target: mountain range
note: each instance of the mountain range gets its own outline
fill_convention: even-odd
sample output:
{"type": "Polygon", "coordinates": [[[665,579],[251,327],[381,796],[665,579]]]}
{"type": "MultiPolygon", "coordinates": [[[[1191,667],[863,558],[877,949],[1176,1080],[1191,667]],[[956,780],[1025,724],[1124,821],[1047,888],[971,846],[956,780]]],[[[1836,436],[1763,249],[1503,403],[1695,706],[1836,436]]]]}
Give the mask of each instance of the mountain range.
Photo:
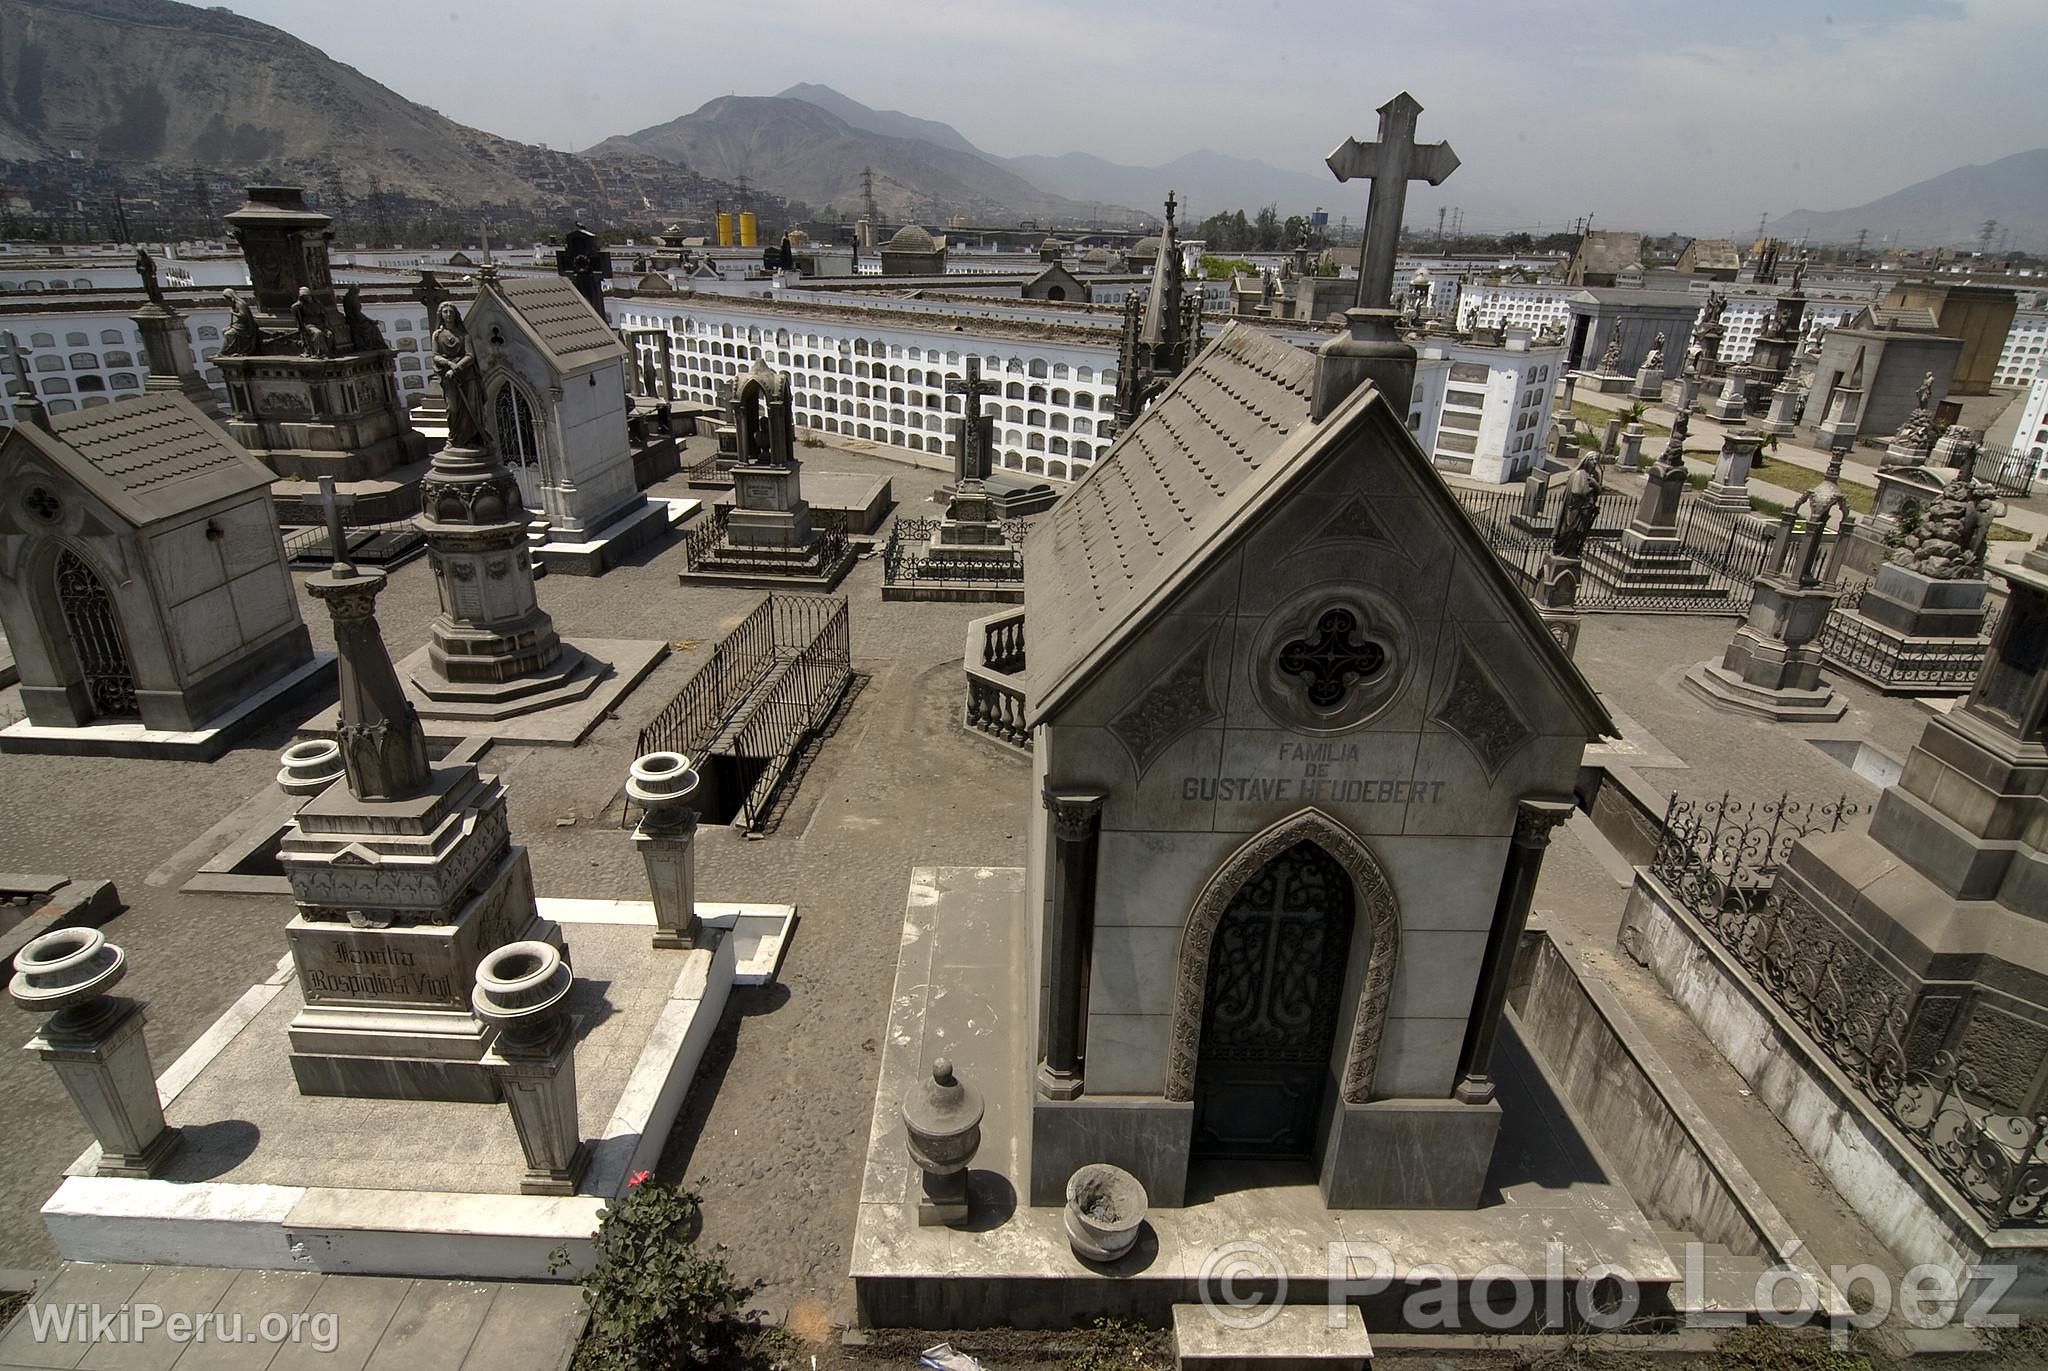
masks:
{"type": "Polygon", "coordinates": [[[1780,238],[1843,243],[1855,241],[1859,232],[1867,233],[1870,245],[1978,246],[1985,221],[1996,220],[1991,246],[1996,250],[2002,239],[2018,250],[2048,253],[2048,148],[2010,155],[1988,164],[1961,167],[1921,181],[1857,207],[1831,211],[1794,210],[1770,220],[1767,231],[1780,238]]]}

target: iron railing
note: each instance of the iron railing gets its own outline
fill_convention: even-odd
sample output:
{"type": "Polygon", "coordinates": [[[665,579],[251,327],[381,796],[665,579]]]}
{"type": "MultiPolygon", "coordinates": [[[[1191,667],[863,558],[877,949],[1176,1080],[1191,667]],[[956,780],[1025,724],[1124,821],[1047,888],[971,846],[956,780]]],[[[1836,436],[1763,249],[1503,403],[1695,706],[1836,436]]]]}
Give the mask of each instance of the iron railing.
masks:
{"type": "Polygon", "coordinates": [[[2044,464],[2024,449],[1981,444],[1972,472],[1973,477],[1989,484],[2001,494],[2013,498],[2027,498],[2036,493],[2044,483],[2044,464]]]}
{"type": "Polygon", "coordinates": [[[775,596],[765,596],[759,605],[716,644],[710,656],[638,736],[636,756],[661,751],[679,752],[696,759],[708,750],[725,721],[772,664],[775,648],[775,596]]]}
{"type": "Polygon", "coordinates": [[[1018,550],[1020,538],[1012,529],[1022,529],[1022,521],[1004,521],[1007,548],[980,555],[955,551],[935,560],[927,554],[941,522],[933,518],[897,518],[883,551],[883,578],[886,585],[910,584],[925,581],[961,581],[1022,582],[1024,564],[1018,550]]]}
{"type": "MultiPolygon", "coordinates": [[[[682,540],[685,570],[714,569],[761,572],[767,574],[786,573],[791,569],[788,559],[755,554],[745,545],[732,543],[727,535],[733,506],[721,504],[712,506],[710,518],[697,525],[682,540]]],[[[850,555],[846,516],[838,511],[813,511],[812,524],[819,538],[820,566],[836,569],[850,555]]]]}
{"type": "Polygon", "coordinates": [[[1696,802],[1672,796],[1649,871],[1926,1160],[1993,1227],[2039,1227],[2048,1221],[2048,1117],[2032,1101],[2032,1063],[2017,1076],[2002,1063],[1970,1059],[1949,1043],[1964,1015],[1949,995],[1923,997],[1910,988],[1850,931],[1836,924],[1777,873],[1794,843],[1810,834],[1838,831],[1861,808],[1842,798],[1820,803],[1735,801],[1725,794],[1718,801],[1696,802]]]}
{"type": "Polygon", "coordinates": [[[849,603],[844,597],[775,596],[776,636],[779,642],[800,644],[793,655],[780,661],[767,695],[747,707],[729,746],[747,783],[736,822],[751,830],[759,826],[800,747],[831,713],[851,681],[849,603]]]}

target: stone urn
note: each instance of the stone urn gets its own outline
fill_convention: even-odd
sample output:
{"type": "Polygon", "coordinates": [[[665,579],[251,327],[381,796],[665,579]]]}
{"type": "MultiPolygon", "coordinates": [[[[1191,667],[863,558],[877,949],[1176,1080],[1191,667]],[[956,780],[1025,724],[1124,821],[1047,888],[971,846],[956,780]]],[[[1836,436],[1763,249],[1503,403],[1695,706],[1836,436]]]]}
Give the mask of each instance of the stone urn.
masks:
{"type": "Polygon", "coordinates": [[[686,755],[676,752],[652,752],[638,758],[630,765],[626,791],[628,796],[661,822],[686,822],[691,804],[699,788],[700,778],[686,755]]]}
{"type": "Polygon", "coordinates": [[[658,750],[639,757],[630,766],[625,791],[631,801],[642,806],[644,813],[633,837],[643,859],[656,916],[655,948],[663,949],[694,949],[707,940],[695,908],[694,840],[699,818],[694,804],[700,792],[700,777],[683,753],[658,750]]]}
{"type": "Polygon", "coordinates": [[[290,795],[310,797],[316,795],[345,774],[339,744],[331,739],[316,739],[298,743],[286,749],[280,756],[281,768],[276,777],[276,783],[281,791],[290,795]]]}
{"type": "Polygon", "coordinates": [[[967,1169],[979,1146],[985,1105],[979,1092],[956,1079],[950,1059],[940,1058],[933,1061],[931,1079],[910,1088],[901,1104],[909,1154],[923,1173],[923,1197],[917,1210],[920,1227],[963,1223],[968,1217],[967,1169]]]}
{"type": "Polygon", "coordinates": [[[1147,1196],[1137,1177],[1111,1164],[1091,1164],[1078,1169],[1068,1181],[1065,1226],[1073,1251],[1082,1258],[1103,1263],[1114,1262],[1126,1255],[1134,1246],[1147,1211],[1147,1196]]]}
{"type": "Polygon", "coordinates": [[[478,964],[471,1002],[479,1018],[500,1029],[500,1052],[514,1056],[520,1048],[543,1048],[556,1036],[566,1017],[561,1007],[569,993],[574,975],[558,949],[546,941],[521,941],[506,944],[485,955],[478,964]]]}
{"type": "Polygon", "coordinates": [[[122,949],[107,942],[99,929],[71,928],[45,933],[23,946],[15,957],[15,973],[8,986],[9,995],[23,1010],[51,1015],[47,1029],[63,1035],[76,1034],[116,1006],[106,993],[125,976],[126,962],[122,949]]]}

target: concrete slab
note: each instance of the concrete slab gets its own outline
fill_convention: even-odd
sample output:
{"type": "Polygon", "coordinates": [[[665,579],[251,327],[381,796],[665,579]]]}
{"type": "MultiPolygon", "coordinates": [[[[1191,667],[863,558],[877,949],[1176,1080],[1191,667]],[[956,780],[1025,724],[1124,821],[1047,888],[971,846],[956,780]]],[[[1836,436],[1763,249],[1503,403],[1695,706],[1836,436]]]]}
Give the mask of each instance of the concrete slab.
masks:
{"type": "MultiPolygon", "coordinates": [[[[568,1005],[577,1018],[578,1117],[592,1143],[593,1163],[577,1196],[547,1199],[517,1193],[525,1163],[504,1107],[300,1096],[292,1084],[286,1028],[302,1001],[289,959],[245,995],[158,1080],[168,1119],[183,1129],[184,1143],[159,1178],[141,1181],[96,1177],[97,1146],[82,1153],[42,1212],[53,1241],[67,1260],[195,1261],[224,1267],[518,1279],[556,1279],[549,1256],[558,1247],[585,1264],[599,1209],[637,1170],[654,1168],[724,1008],[741,939],[730,936],[716,951],[660,952],[648,947],[646,922],[575,921],[567,936],[577,975],[568,1005]]],[[[735,921],[762,909],[733,909],[735,921]]]]}
{"type": "Polygon", "coordinates": [[[1370,1364],[1374,1352],[1361,1315],[1355,1307],[1343,1306],[1333,1311],[1319,1305],[1282,1307],[1271,1319],[1247,1328],[1222,1319],[1206,1304],[1177,1304],[1172,1311],[1175,1348],[1181,1371],[1360,1371],[1370,1364]]]}
{"type": "Polygon", "coordinates": [[[308,663],[214,719],[203,729],[183,732],[148,729],[139,723],[106,723],[77,728],[42,727],[23,720],[0,731],[0,753],[59,754],[198,761],[211,761],[229,748],[242,733],[289,704],[324,687],[334,677],[336,657],[333,652],[316,652],[308,663]]]}
{"type": "Polygon", "coordinates": [[[561,575],[600,576],[621,562],[626,556],[683,524],[703,507],[700,499],[652,497],[596,532],[595,537],[582,541],[552,540],[531,549],[536,566],[561,575]]]}
{"type": "MultiPolygon", "coordinates": [[[[571,644],[605,668],[588,678],[595,681],[586,692],[549,707],[498,719],[459,715],[418,689],[413,674],[425,664],[427,649],[423,647],[395,666],[403,689],[418,710],[428,741],[447,741],[479,736],[498,742],[513,742],[541,746],[574,746],[581,742],[671,650],[665,641],[581,639],[571,644]]],[[[338,704],[319,713],[299,731],[306,737],[334,737],[339,720],[338,704]]]]}
{"type": "Polygon", "coordinates": [[[1240,1167],[1224,1190],[1197,1169],[1185,1208],[1151,1210],[1134,1256],[1110,1269],[1077,1258],[1065,1234],[1063,1208],[1027,1205],[1031,1073],[1020,1038],[1029,993],[1020,868],[921,867],[914,869],[879,1077],[851,1265],[861,1322],[868,1327],[1067,1327],[1100,1313],[1165,1322],[1176,1303],[1194,1303],[1222,1255],[1254,1244],[1261,1273],[1286,1278],[1289,1302],[1321,1304],[1334,1270],[1362,1285],[1355,1295],[1373,1326],[1397,1327],[1402,1282],[1426,1279],[1439,1264],[1460,1284],[1493,1263],[1571,1283],[1597,1268],[1627,1270],[1648,1291],[1665,1289],[1681,1275],[1628,1193],[1601,1171],[1593,1150],[1570,1138],[1570,1118],[1535,1074],[1509,1080],[1513,1060],[1503,1053],[1503,1128],[1484,1200],[1475,1210],[1328,1210],[1311,1178],[1290,1169],[1264,1176],[1240,1167]],[[968,1178],[975,1213],[961,1229],[919,1226],[915,1220],[919,1173],[907,1157],[898,1106],[904,1091],[941,1054],[984,1095],[983,1144],[968,1178]],[[1379,1276],[1388,1280],[1375,1301],[1362,1284],[1379,1276]]]}
{"type": "MultiPolygon", "coordinates": [[[[848,535],[872,534],[882,525],[894,503],[892,478],[873,474],[817,470],[807,465],[801,475],[802,495],[815,516],[824,514],[844,516],[848,535]]],[[[713,502],[730,505],[735,501],[729,488],[713,502]]]]}

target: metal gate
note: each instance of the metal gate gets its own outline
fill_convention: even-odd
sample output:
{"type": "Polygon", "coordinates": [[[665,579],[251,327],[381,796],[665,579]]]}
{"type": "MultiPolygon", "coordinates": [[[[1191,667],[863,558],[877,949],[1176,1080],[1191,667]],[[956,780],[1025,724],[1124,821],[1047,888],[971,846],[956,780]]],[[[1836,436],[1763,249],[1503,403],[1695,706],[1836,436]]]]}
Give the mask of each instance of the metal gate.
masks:
{"type": "Polygon", "coordinates": [[[82,675],[89,703],[96,718],[137,718],[138,708],[130,665],[108,591],[88,565],[68,548],[61,551],[56,566],[57,591],[63,617],[82,675]]]}

